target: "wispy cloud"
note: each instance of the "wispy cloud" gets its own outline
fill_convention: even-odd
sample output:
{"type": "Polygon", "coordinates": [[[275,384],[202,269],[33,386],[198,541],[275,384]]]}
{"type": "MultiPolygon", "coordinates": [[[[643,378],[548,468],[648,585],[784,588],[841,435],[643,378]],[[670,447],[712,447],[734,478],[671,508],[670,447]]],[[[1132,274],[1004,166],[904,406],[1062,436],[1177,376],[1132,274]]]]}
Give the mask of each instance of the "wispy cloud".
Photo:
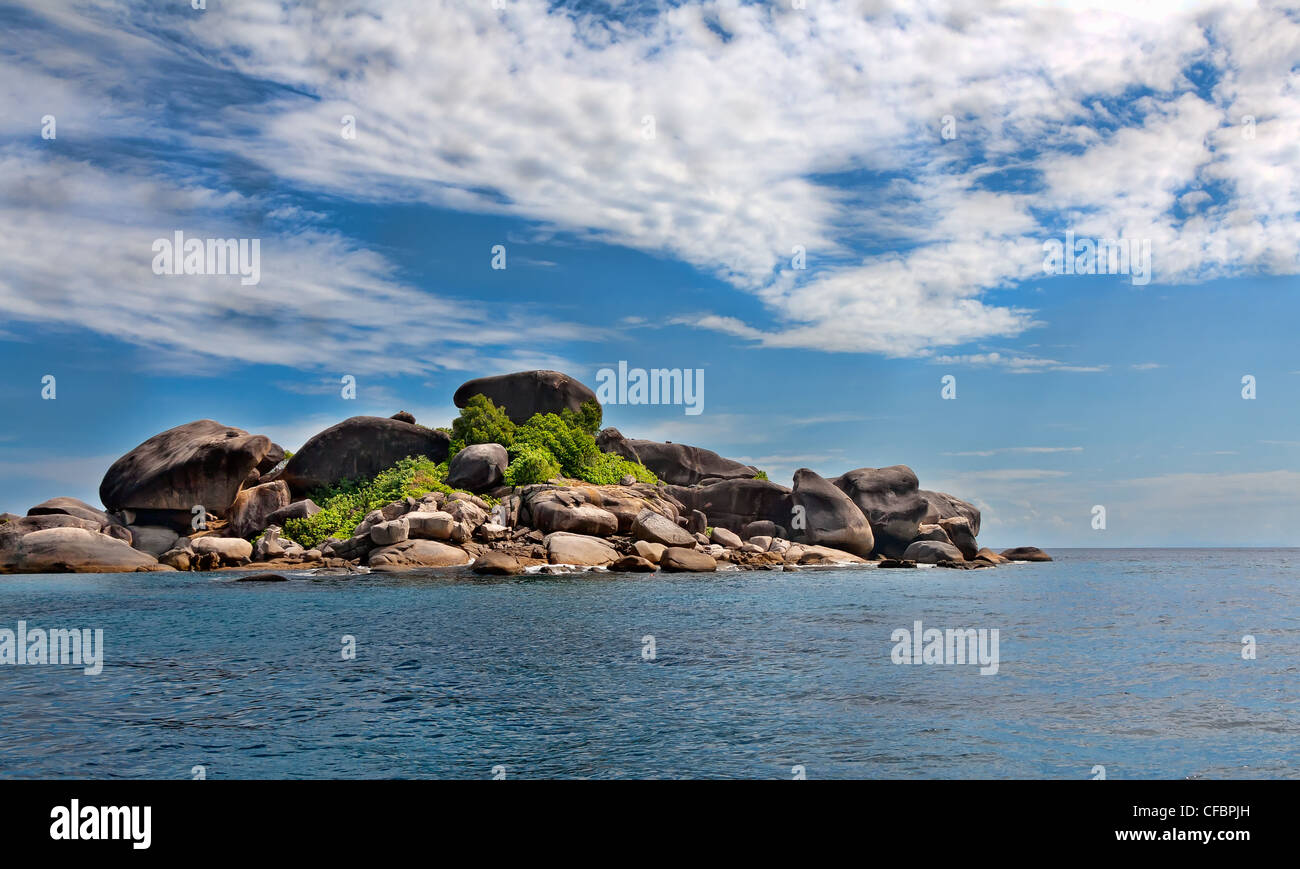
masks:
{"type": "MultiPolygon", "coordinates": [[[[1300,23],[1279,4],[1101,2],[1075,6],[1012,1],[971,17],[940,0],[917,3],[914,14],[830,0],[796,10],[783,5],[701,2],[634,18],[609,17],[535,0],[506,4],[375,0],[364,16],[326,5],[307,15],[281,3],[214,4],[201,14],[179,15],[132,3],[39,7],[49,27],[23,30],[4,69],[12,121],[64,106],[69,130],[147,138],[160,148],[178,145],[242,164],[294,187],[365,202],[413,202],[524,219],[546,232],[669,255],[753,293],[779,325],[763,327],[725,311],[703,310],[689,324],[770,346],[908,356],[1023,332],[1037,322],[1033,311],[992,294],[1031,281],[1052,292],[1075,287],[1042,274],[1042,242],[1070,226],[1083,236],[1151,239],[1158,283],[1245,273],[1296,273],[1300,234],[1300,179],[1292,151],[1300,133],[1300,106],[1291,69],[1300,23]],[[157,95],[192,122],[163,127],[157,95]],[[1197,64],[1214,70],[1215,85],[1204,91],[1186,73],[1197,64]],[[1068,57],[1044,32],[1075,35],[1068,57]],[[356,138],[339,135],[344,115],[356,118],[356,138]],[[221,101],[233,80],[241,84],[242,99],[221,101]]],[[[275,301],[296,316],[295,296],[318,299],[327,273],[352,297],[373,293],[376,313],[439,313],[494,340],[512,318],[476,318],[407,288],[384,262],[342,239],[307,235],[310,218],[271,202],[254,207],[294,225],[278,244],[275,301]]],[[[354,306],[362,322],[324,328],[320,356],[335,359],[375,340],[414,368],[429,364],[354,306]]],[[[96,279],[130,287],[129,238],[97,245],[104,229],[82,224],[94,252],[111,254],[96,279]]],[[[282,354],[229,327],[198,345],[260,360],[282,354]]],[[[209,217],[230,205],[199,176],[179,185],[209,217]]],[[[58,257],[43,269],[30,261],[10,280],[30,292],[59,280],[58,257]]],[[[171,321],[149,327],[112,318],[129,340],[167,344],[171,321]]],[[[1016,357],[1006,370],[1100,371],[1104,366],[1016,357]]],[[[6,173],[24,178],[30,159],[11,156],[6,173]]]]}
{"type": "Polygon", "coordinates": [[[1041,454],[1064,453],[1076,453],[1084,451],[1082,446],[1070,446],[1068,447],[1008,447],[974,451],[945,452],[941,455],[950,456],[975,457],[986,457],[1004,454],[1041,454]]]}

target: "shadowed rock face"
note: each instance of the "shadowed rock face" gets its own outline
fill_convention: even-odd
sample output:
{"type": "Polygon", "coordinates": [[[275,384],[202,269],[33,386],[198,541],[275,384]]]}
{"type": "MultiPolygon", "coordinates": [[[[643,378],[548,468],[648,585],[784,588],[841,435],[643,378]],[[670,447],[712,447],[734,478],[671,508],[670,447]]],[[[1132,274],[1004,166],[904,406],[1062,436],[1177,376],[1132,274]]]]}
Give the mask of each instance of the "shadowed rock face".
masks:
{"type": "Polygon", "coordinates": [[[126,542],[107,535],[77,527],[53,527],[29,533],[21,538],[3,568],[9,572],[26,573],[97,572],[130,572],[138,570],[159,569],[158,561],[149,554],[135,550],[126,542]]]}
{"type": "Polygon", "coordinates": [[[639,462],[656,474],[665,483],[680,486],[692,486],[708,479],[750,479],[756,476],[758,469],[723,457],[713,451],[683,444],[626,438],[615,428],[606,428],[597,435],[597,445],[604,452],[613,453],[629,460],[639,462]]]}
{"type": "Polygon", "coordinates": [[[453,457],[450,463],[446,481],[449,486],[476,492],[487,491],[501,484],[509,461],[507,450],[499,444],[489,443],[466,446],[453,457]]]}
{"type": "Polygon", "coordinates": [[[1000,553],[1001,557],[1011,561],[1030,561],[1041,562],[1054,560],[1049,555],[1037,547],[1029,546],[1022,546],[1004,550],[1000,553]]]}
{"type": "Polygon", "coordinates": [[[269,516],[290,504],[290,494],[288,486],[282,480],[272,482],[241,490],[237,495],[228,512],[228,527],[236,536],[246,537],[264,530],[270,523],[269,516]]]}
{"type": "Polygon", "coordinates": [[[581,382],[560,372],[548,370],[534,370],[474,379],[461,385],[454,394],[453,401],[458,408],[464,408],[472,396],[479,394],[486,396],[498,407],[503,407],[510,419],[516,423],[524,423],[536,413],[559,413],[565,409],[578,411],[585,402],[598,402],[595,393],[581,382]]]}
{"type": "Polygon", "coordinates": [[[880,469],[864,468],[849,471],[833,481],[834,485],[849,496],[869,521],[874,534],[876,551],[887,556],[900,557],[919,532],[919,527],[929,508],[928,502],[920,496],[918,479],[913,471],[906,466],[899,465],[880,469]]]}
{"type": "Polygon", "coordinates": [[[55,497],[35,506],[28,510],[27,516],[54,515],[67,515],[99,523],[101,526],[113,524],[114,520],[103,511],[75,498],[67,497],[55,497]]]}
{"type": "Polygon", "coordinates": [[[919,490],[918,494],[925,500],[928,506],[927,512],[922,522],[926,524],[938,524],[941,520],[959,517],[964,517],[970,525],[971,534],[979,535],[981,512],[973,505],[947,493],[924,490],[919,490]]]}
{"type": "Polygon", "coordinates": [[[690,487],[672,485],[664,487],[665,492],[682,503],[689,510],[699,510],[705,514],[710,526],[721,527],[739,533],[749,523],[760,520],[768,520],[783,527],[789,524],[791,516],[791,490],[770,481],[753,479],[732,479],[704,486],[690,487]]]}
{"type": "Polygon", "coordinates": [[[436,462],[446,460],[449,450],[449,439],[446,433],[388,418],[359,416],[347,419],[312,437],[287,463],[280,478],[289,484],[294,493],[303,494],[317,487],[332,485],[344,479],[370,478],[408,456],[426,456],[436,462]]]}
{"type": "Polygon", "coordinates": [[[962,562],[964,559],[957,547],[952,544],[936,541],[922,540],[913,543],[907,547],[902,556],[905,560],[914,561],[918,563],[936,564],[942,561],[962,562]]]}
{"type": "Polygon", "coordinates": [[[122,510],[175,511],[187,515],[193,506],[201,505],[209,512],[223,514],[232,503],[243,482],[271,449],[271,441],[263,436],[253,436],[242,430],[204,419],[173,428],[154,436],[119,459],[110,467],[100,486],[100,497],[110,513],[122,510]]]}
{"type": "Polygon", "coordinates": [[[870,525],[860,509],[845,493],[811,470],[804,468],[794,472],[792,500],[794,506],[803,508],[802,522],[804,526],[801,530],[792,519],[790,526],[792,536],[805,542],[843,550],[861,556],[869,556],[874,548],[874,536],[870,525]]]}

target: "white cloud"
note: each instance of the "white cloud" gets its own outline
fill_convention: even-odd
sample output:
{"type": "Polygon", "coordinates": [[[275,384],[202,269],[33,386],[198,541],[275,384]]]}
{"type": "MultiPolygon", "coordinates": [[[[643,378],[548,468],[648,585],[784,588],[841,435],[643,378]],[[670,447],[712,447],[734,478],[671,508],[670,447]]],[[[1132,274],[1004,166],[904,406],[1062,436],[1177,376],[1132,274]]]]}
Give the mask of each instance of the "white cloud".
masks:
{"type": "Polygon", "coordinates": [[[961,457],[988,457],[1003,454],[1042,454],[1065,453],[1075,453],[1083,451],[1083,447],[1077,446],[1069,447],[1015,447],[997,448],[979,451],[945,452],[941,455],[961,457]]]}
{"type": "Polygon", "coordinates": [[[402,281],[389,261],[336,233],[272,224],[251,227],[240,214],[263,204],[234,194],[122,172],[110,172],[82,162],[11,148],[0,154],[0,231],[6,242],[6,267],[0,274],[0,308],[12,323],[35,322],[83,328],[150,348],[174,371],[206,375],[218,370],[212,360],[229,360],[349,373],[394,375],[488,367],[527,367],[532,363],[559,359],[541,347],[517,348],[519,334],[527,333],[540,343],[586,340],[601,334],[600,330],[552,320],[525,305],[465,304],[422,291],[402,281]],[[261,281],[245,287],[238,276],[165,276],[152,273],[154,239],[171,237],[179,229],[189,237],[261,238],[261,281]]]}
{"type": "MultiPolygon", "coordinates": [[[[1151,239],[1156,282],[1192,281],[1232,273],[1300,271],[1300,84],[1293,68],[1300,21],[1280,3],[1004,2],[975,14],[962,2],[816,2],[803,9],[720,0],[660,9],[661,15],[621,21],[577,13],[540,0],[513,0],[502,8],[456,0],[375,0],[364,13],[331,4],[306,8],[262,0],[180,15],[112,2],[41,4],[71,48],[54,38],[5,63],[6,134],[53,105],[70,134],[136,136],[228,156],[297,187],[356,200],[422,203],[533,220],[538,235],[558,232],[668,255],[726,279],[762,301],[771,326],[704,309],[689,322],[767,346],[922,356],[984,339],[1013,337],[1036,325],[1033,312],[989,293],[1042,275],[1042,241],[1067,226],[1083,236],[1151,239]],[[208,90],[167,76],[199,57],[215,64],[208,90]],[[184,127],[164,126],[159,93],[190,109],[184,127]],[[1198,62],[1219,75],[1210,91],[1194,89],[1184,72],[1198,62]],[[242,85],[251,97],[227,106],[213,94],[242,85]],[[356,139],[340,136],[343,115],[356,117],[356,139]],[[795,246],[806,249],[807,271],[790,266],[795,246]],[[941,118],[954,118],[956,139],[940,138],[941,118]]],[[[397,324],[431,316],[444,337],[467,325],[495,342],[515,325],[506,317],[480,317],[404,287],[381,258],[301,225],[281,240],[276,302],[291,316],[329,323],[312,344],[259,342],[256,331],[220,319],[232,310],[182,297],[178,307],[216,323],[189,336],[158,306],[91,307],[131,339],[211,355],[223,348],[254,361],[342,359],[386,353],[399,368],[424,369],[433,364],[397,324]]],[[[126,232],[172,207],[211,217],[247,205],[200,178],[169,188],[148,178],[115,179],[99,197],[87,176],[62,212],[97,245],[92,215],[115,221],[119,193],[128,199],[126,232]]],[[[64,277],[47,246],[31,253],[12,282],[29,299],[64,277]]],[[[127,282],[126,303],[136,297],[120,241],[94,249],[108,258],[86,283],[127,282]]],[[[1102,370],[1018,356],[1007,370],[1102,370]]],[[[256,203],[287,221],[312,221],[281,203],[256,203]]],[[[9,226],[27,214],[6,208],[9,226]]]]}

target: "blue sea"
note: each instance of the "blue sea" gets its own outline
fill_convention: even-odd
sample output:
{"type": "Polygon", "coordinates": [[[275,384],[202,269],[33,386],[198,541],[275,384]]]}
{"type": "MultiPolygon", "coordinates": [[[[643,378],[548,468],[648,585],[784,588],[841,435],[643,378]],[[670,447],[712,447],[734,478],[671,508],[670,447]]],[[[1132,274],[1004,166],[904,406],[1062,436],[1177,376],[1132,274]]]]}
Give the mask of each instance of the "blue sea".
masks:
{"type": "Polygon", "coordinates": [[[842,568],[684,575],[576,574],[486,581],[468,575],[292,576],[285,584],[234,583],[231,573],[0,576],[0,628],[102,628],[105,665],[97,676],[74,666],[0,666],[0,776],[103,778],[684,778],[1096,778],[1253,778],[1300,777],[1300,550],[1054,550],[1055,562],[973,571],[842,568]],[[978,664],[894,664],[894,630],[925,627],[999,630],[999,670],[982,676],[978,664]],[[1254,636],[1258,657],[1242,659],[1245,635],[1254,636]],[[355,658],[345,660],[343,636],[355,637],[355,658]]]}

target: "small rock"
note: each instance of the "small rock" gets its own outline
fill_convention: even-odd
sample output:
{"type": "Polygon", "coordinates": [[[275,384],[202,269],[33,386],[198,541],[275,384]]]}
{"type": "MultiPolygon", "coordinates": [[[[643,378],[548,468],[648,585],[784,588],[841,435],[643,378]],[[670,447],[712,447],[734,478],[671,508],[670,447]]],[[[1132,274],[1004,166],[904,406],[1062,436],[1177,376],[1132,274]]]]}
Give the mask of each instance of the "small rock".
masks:
{"type": "Polygon", "coordinates": [[[475,574],[490,575],[517,575],[523,572],[523,568],[515,557],[506,553],[495,550],[489,550],[481,555],[475,562],[471,569],[475,574]]]}
{"type": "Polygon", "coordinates": [[[709,538],[711,542],[722,546],[729,549],[739,549],[743,544],[739,536],[732,532],[724,528],[715,528],[712,531],[709,538]]]}
{"type": "Polygon", "coordinates": [[[663,570],[673,572],[708,572],[716,570],[716,561],[709,555],[683,547],[668,547],[661,558],[660,565],[663,570]]]}
{"type": "Polygon", "coordinates": [[[387,546],[403,542],[409,537],[409,523],[405,516],[376,524],[371,527],[369,531],[370,539],[378,546],[387,546]]]}
{"type": "Polygon", "coordinates": [[[1037,547],[1029,546],[1023,546],[1003,550],[1000,555],[1010,561],[1048,562],[1054,560],[1049,555],[1037,547]]]}
{"type": "Polygon", "coordinates": [[[619,572],[642,572],[651,573],[656,571],[656,565],[649,560],[636,555],[627,555],[614,562],[609,566],[609,570],[619,572]]]}
{"type": "Polygon", "coordinates": [[[245,575],[238,577],[234,582],[284,582],[288,579],[281,575],[273,573],[258,573],[245,575]]]}
{"type": "Polygon", "coordinates": [[[662,544],[648,541],[636,541],[632,547],[637,556],[641,557],[654,564],[659,563],[667,547],[662,544]]]}

